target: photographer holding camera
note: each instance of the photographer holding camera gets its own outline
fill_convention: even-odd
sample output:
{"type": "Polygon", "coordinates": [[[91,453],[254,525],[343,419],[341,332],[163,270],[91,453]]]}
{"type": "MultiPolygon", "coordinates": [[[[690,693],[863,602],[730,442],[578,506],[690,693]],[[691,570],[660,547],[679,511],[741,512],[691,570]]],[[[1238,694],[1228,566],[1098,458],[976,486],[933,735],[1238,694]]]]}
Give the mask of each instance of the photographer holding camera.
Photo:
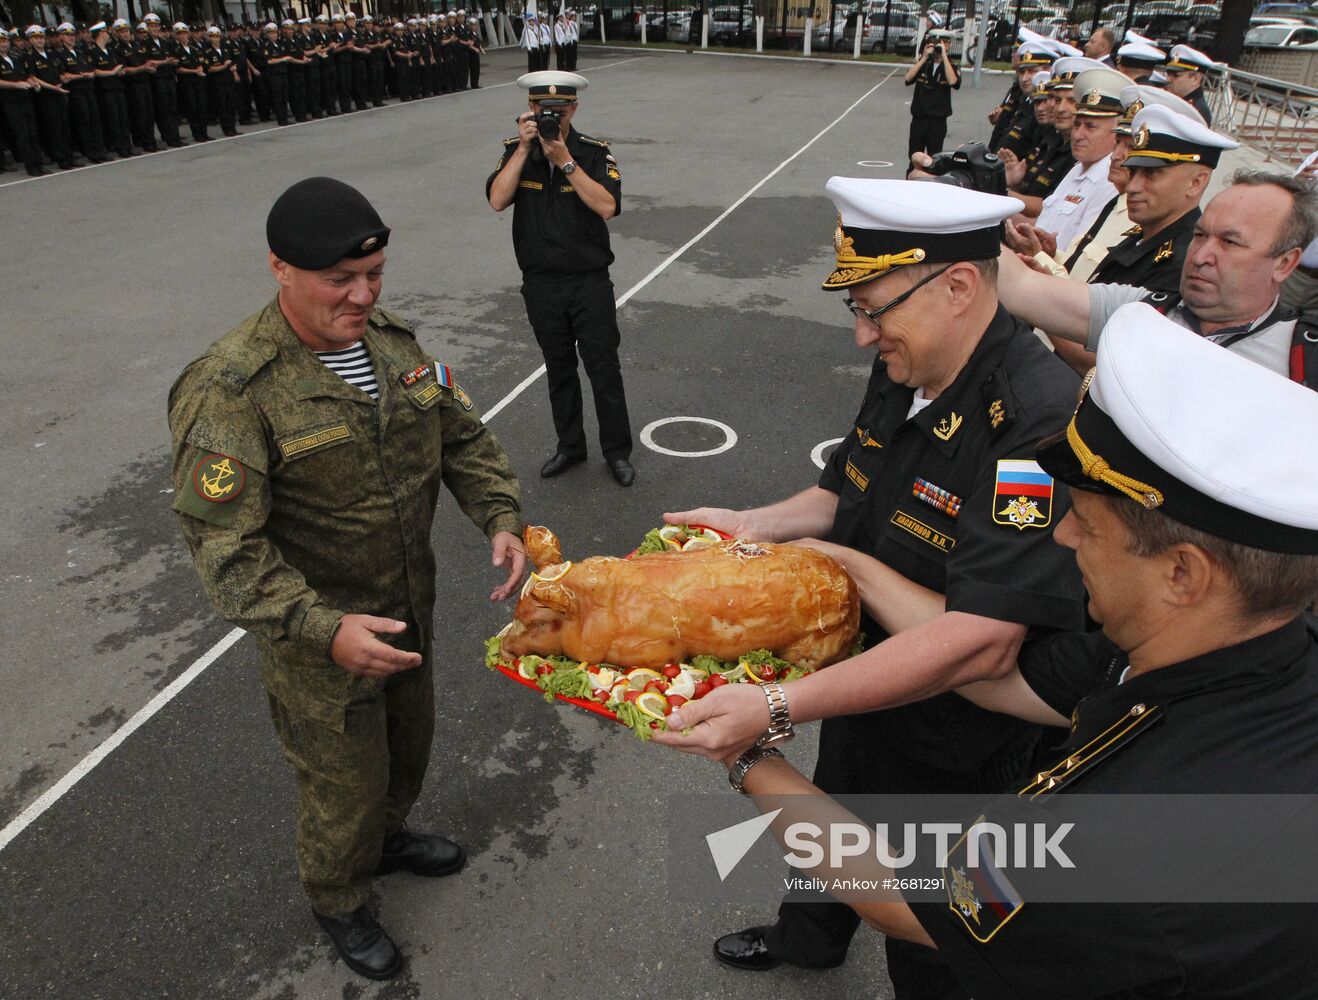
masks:
{"type": "Polygon", "coordinates": [[[546,363],[550,401],[557,437],[556,451],[542,466],[541,478],[552,478],[585,461],[587,450],[582,417],[582,394],[577,368],[578,350],[592,388],[603,456],[612,478],[621,486],[631,486],[636,473],[629,461],[632,441],[618,354],[619,340],[613,287],[608,269],[614,259],[605,222],[621,211],[621,181],[618,166],[606,143],[584,135],[571,128],[579,92],[587,88],[587,79],[571,72],[543,71],[523,75],[517,82],[528,90],[529,109],[517,118],[519,135],[505,140],[501,158],[486,183],[487,199],[496,212],[514,204],[513,239],[517,262],[523,273],[522,293],[528,316],[546,363]]]}
{"type": "Polygon", "coordinates": [[[920,57],[904,76],[906,85],[915,87],[911,105],[912,120],[909,134],[907,158],[919,151],[934,154],[941,152],[946,135],[948,118],[952,114],[951,89],[960,89],[960,77],[950,58],[948,49],[951,33],[943,30],[931,30],[926,37],[920,57]]]}

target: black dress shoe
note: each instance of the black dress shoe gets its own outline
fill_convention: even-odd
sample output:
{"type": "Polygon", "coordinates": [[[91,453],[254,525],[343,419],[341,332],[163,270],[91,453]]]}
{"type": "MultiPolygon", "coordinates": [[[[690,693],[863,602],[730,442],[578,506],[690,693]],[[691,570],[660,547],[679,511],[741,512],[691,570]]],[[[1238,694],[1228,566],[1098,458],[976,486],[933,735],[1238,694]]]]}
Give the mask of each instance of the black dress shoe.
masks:
{"type": "Polygon", "coordinates": [[[428,877],[446,876],[458,872],[464,866],[466,858],[464,849],[454,842],[438,835],[431,835],[412,832],[405,826],[385,841],[375,874],[384,875],[401,870],[428,877]]]}
{"type": "Polygon", "coordinates": [[[393,979],[402,969],[402,955],[384,930],[364,905],[344,916],[330,917],[313,911],[316,920],[328,935],[345,964],[357,974],[375,980],[393,979]]]}
{"type": "Polygon", "coordinates": [[[561,453],[556,453],[542,465],[540,473],[541,478],[551,478],[561,474],[571,467],[586,461],[584,456],[574,458],[561,453]]]}
{"type": "Polygon", "coordinates": [[[610,472],[615,481],[621,486],[628,487],[635,481],[635,470],[628,460],[624,458],[620,458],[608,463],[610,472]]]}
{"type": "Polygon", "coordinates": [[[50,172],[41,167],[28,167],[27,172],[30,176],[35,177],[47,176],[50,172]]]}
{"type": "Polygon", "coordinates": [[[738,933],[726,935],[717,939],[714,943],[713,949],[715,958],[722,963],[738,969],[753,971],[764,971],[772,969],[781,964],[781,960],[773,955],[766,944],[765,936],[771,928],[767,926],[755,926],[738,933]]]}

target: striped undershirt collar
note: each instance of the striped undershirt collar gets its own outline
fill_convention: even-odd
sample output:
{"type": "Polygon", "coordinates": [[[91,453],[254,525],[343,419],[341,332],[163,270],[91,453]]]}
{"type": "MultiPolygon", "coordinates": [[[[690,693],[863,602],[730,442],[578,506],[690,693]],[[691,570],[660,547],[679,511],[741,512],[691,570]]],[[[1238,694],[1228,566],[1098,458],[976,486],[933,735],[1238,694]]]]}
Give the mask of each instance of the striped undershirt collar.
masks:
{"type": "Polygon", "coordinates": [[[320,361],[349,384],[365,392],[373,399],[378,399],[378,385],[372,361],[364,342],[360,341],[348,347],[333,351],[318,351],[314,352],[320,361]]]}

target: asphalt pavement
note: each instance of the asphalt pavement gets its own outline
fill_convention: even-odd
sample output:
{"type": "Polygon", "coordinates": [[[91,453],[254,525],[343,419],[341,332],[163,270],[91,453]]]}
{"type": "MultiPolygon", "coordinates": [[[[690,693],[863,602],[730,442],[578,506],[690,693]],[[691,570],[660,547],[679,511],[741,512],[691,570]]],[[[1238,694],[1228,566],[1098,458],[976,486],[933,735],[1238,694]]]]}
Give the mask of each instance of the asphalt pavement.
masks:
{"type": "MultiPolygon", "coordinates": [[[[536,476],[554,443],[543,378],[515,391],[542,362],[525,320],[510,237],[511,214],[490,211],[482,187],[525,100],[512,82],[524,66],[516,50],[487,55],[481,89],[35,179],[0,183],[0,211],[7,221],[0,544],[0,825],[0,998],[639,997],[890,996],[878,936],[862,929],[844,966],[825,972],[736,973],[714,964],[711,938],[773,916],[738,900],[699,904],[668,891],[670,872],[710,861],[665,853],[665,796],[726,788],[717,766],[642,743],[621,727],[539,697],[483,669],[481,642],[507,622],[512,608],[486,600],[496,580],[483,539],[450,501],[442,502],[433,537],[439,556],[437,736],[429,778],[412,823],[460,839],[472,859],[462,875],[433,881],[397,875],[376,883],[381,918],[410,958],[400,980],[373,985],[348,973],[310,919],[292,859],[292,782],[268,720],[251,639],[213,654],[230,629],[205,603],[170,510],[165,394],[182,366],[273,295],[262,228],[271,201],[295,179],[324,173],[360,186],[393,229],[381,304],[414,319],[422,342],[484,409],[522,477],[526,518],[555,528],[567,558],[628,552],[665,511],[706,503],[740,507],[783,497],[815,480],[814,454],[848,431],[873,357],[856,350],[840,296],[818,291],[831,254],[834,213],[822,190],[829,175],[900,177],[909,116],[900,68],[583,48],[580,70],[590,79],[575,125],[611,143],[624,179],[624,212],[612,223],[623,367],[636,443],[637,484],[625,491],[613,484],[599,456],[552,482],[536,476]],[[150,717],[88,771],[88,755],[150,703],[150,717]],[[196,676],[171,697],[151,701],[181,676],[196,676]]],[[[990,76],[985,90],[957,93],[948,144],[987,135],[984,117],[1010,81],[990,76]]],[[[809,732],[789,754],[808,773],[814,746],[809,732]]]]}

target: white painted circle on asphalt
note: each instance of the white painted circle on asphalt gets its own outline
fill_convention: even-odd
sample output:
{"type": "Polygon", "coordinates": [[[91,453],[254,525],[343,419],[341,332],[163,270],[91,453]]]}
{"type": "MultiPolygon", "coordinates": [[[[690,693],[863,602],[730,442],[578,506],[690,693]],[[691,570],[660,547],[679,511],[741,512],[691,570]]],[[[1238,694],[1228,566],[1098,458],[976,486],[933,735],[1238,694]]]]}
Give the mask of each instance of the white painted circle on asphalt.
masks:
{"type": "Polygon", "coordinates": [[[708,457],[723,453],[736,445],[739,437],[732,428],[725,424],[709,418],[686,416],[673,416],[653,421],[643,429],[640,436],[643,444],[650,449],[658,453],[676,457],[708,457]],[[725,441],[717,447],[703,451],[678,451],[663,447],[654,441],[653,433],[657,428],[676,423],[698,423],[716,427],[724,433],[725,441]]]}
{"type": "Polygon", "coordinates": [[[885,168],[894,166],[894,162],[881,160],[867,160],[863,161],[858,161],[857,165],[862,167],[885,168]]]}
{"type": "Polygon", "coordinates": [[[846,438],[839,438],[835,439],[829,439],[821,442],[815,446],[811,453],[811,460],[821,470],[825,468],[825,464],[823,456],[824,452],[830,447],[841,443],[846,438]]]}

